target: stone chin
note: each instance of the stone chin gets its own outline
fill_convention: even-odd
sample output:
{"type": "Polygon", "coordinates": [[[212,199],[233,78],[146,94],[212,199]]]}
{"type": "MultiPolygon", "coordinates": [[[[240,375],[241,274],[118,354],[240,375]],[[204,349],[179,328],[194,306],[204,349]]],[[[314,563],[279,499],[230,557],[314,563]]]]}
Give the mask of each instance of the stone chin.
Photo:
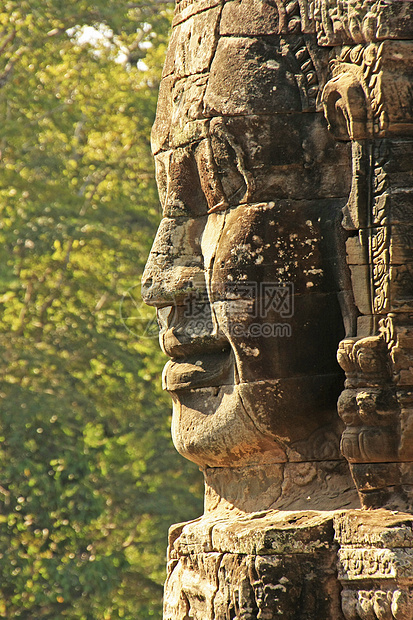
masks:
{"type": "Polygon", "coordinates": [[[181,455],[197,464],[202,468],[211,467],[241,467],[274,462],[286,462],[286,453],[282,446],[271,437],[264,435],[256,426],[243,405],[240,385],[225,385],[221,387],[209,387],[186,390],[169,391],[173,401],[172,436],[175,447],[181,455]]]}
{"type": "Polygon", "coordinates": [[[341,430],[336,415],[334,401],[340,386],[341,375],[327,375],[319,377],[303,377],[182,390],[168,390],[173,400],[172,436],[175,447],[181,455],[203,467],[243,467],[268,463],[284,463],[291,460],[304,461],[317,459],[317,451],[322,450],[328,458],[339,459],[338,440],[341,430]]]}

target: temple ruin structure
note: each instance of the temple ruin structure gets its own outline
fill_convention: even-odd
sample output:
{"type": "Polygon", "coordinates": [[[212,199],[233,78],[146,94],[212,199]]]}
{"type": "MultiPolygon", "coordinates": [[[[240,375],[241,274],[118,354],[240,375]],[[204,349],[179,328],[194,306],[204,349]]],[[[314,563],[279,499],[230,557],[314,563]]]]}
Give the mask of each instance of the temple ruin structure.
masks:
{"type": "Polygon", "coordinates": [[[162,379],[173,400],[172,436],[179,453],[198,464],[205,476],[205,513],[200,519],[171,527],[163,620],[413,620],[413,0],[178,0],[162,79],[152,141],[163,217],[142,280],[143,299],[158,310],[161,347],[170,358],[162,379]]]}

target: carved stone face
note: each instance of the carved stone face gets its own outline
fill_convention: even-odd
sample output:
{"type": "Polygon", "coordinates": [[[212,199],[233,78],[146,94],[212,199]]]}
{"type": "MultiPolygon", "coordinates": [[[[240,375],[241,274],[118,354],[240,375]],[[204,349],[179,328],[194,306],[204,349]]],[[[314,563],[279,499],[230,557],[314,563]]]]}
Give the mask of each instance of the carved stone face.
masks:
{"type": "Polygon", "coordinates": [[[164,214],[143,278],[144,301],[158,308],[161,347],[171,359],[164,370],[164,384],[174,400],[172,437],[179,452],[202,467],[226,467],[338,458],[336,402],[343,380],[335,360],[337,344],[344,334],[339,299],[347,297],[338,253],[341,210],[348,194],[350,168],[348,148],[329,138],[324,120],[315,103],[327,57],[298,35],[260,37],[260,28],[268,34],[271,6],[267,4],[267,23],[254,22],[254,10],[229,20],[226,11],[228,4],[193,14],[183,11],[175,26],[164,71],[153,138],[159,192],[164,214]]]}

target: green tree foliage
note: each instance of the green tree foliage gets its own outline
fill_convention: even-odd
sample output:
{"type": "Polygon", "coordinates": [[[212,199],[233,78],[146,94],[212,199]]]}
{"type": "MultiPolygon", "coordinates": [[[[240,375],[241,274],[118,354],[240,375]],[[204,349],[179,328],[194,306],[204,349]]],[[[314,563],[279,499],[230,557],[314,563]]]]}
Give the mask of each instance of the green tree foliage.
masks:
{"type": "Polygon", "coordinates": [[[0,8],[0,375],[0,618],[67,618],[92,620],[160,618],[167,528],[170,523],[194,517],[201,511],[199,472],[176,454],[169,439],[169,399],[160,390],[159,377],[164,361],[155,338],[144,337],[143,326],[153,318],[150,309],[132,317],[141,273],[159,217],[149,138],[172,10],[171,4],[117,0],[4,0],[0,8]]]}

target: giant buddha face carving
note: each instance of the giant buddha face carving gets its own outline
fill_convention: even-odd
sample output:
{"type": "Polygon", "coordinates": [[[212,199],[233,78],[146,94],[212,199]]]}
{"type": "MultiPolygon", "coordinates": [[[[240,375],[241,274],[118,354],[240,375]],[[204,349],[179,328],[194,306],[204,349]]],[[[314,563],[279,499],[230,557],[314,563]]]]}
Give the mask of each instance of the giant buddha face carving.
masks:
{"type": "Polygon", "coordinates": [[[163,77],[153,137],[158,186],[164,214],[143,278],[144,301],[158,308],[161,347],[171,360],[166,364],[163,381],[173,400],[173,440],[179,452],[203,467],[251,467],[259,463],[339,459],[336,403],[343,381],[335,359],[337,344],[344,333],[339,301],[347,296],[339,258],[341,209],[348,195],[350,167],[348,148],[329,138],[322,114],[316,110],[318,87],[329,58],[306,35],[277,35],[275,9],[266,3],[259,20],[254,1],[243,15],[244,2],[229,3],[197,12],[192,4],[176,17],[163,77]],[[227,18],[231,4],[237,4],[236,20],[227,18]]]}

